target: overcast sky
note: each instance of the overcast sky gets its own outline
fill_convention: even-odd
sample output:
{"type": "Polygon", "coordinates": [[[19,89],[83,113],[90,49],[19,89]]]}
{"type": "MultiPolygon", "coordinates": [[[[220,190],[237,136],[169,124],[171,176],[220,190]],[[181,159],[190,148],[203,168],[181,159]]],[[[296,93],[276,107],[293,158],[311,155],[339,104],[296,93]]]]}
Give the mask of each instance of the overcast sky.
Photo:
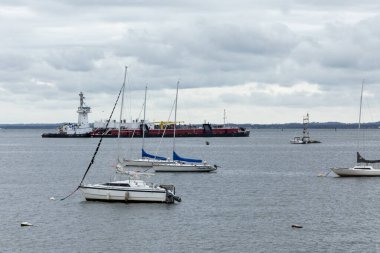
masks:
{"type": "Polygon", "coordinates": [[[79,104],[79,91],[85,92],[87,106],[91,106],[93,112],[89,116],[91,122],[107,118],[123,80],[124,66],[128,66],[127,118],[137,118],[143,102],[143,88],[148,83],[147,117],[151,120],[164,120],[168,118],[175,93],[176,81],[181,80],[178,104],[178,119],[190,123],[200,123],[205,120],[215,123],[223,122],[223,110],[226,109],[228,122],[243,123],[270,123],[301,122],[304,114],[309,113],[312,121],[331,121],[356,122],[358,117],[361,83],[365,78],[365,90],[363,102],[364,121],[380,121],[380,2],[375,0],[288,0],[236,0],[232,1],[214,0],[170,1],[114,0],[0,0],[0,123],[34,123],[75,122],[77,118],[76,110],[79,104]]]}

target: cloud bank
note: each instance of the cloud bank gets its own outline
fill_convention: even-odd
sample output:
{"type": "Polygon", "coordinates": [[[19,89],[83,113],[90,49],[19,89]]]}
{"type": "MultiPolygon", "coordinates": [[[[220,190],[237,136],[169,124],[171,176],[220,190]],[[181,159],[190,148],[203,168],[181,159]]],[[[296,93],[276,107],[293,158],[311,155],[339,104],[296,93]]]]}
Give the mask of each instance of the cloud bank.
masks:
{"type": "Polygon", "coordinates": [[[77,94],[82,90],[87,98],[87,103],[93,107],[92,120],[105,118],[122,83],[124,66],[128,65],[128,91],[130,118],[135,118],[142,102],[144,85],[149,85],[149,114],[156,120],[167,119],[173,101],[175,84],[180,78],[181,87],[179,105],[181,120],[194,123],[206,121],[222,122],[223,110],[227,110],[229,120],[238,123],[275,123],[299,121],[308,111],[314,121],[335,121],[354,122],[357,118],[361,82],[365,78],[366,101],[372,109],[373,117],[366,120],[378,120],[380,83],[380,50],[379,3],[373,0],[355,1],[282,1],[278,0],[258,1],[239,0],[235,1],[145,1],[141,0],[127,1],[114,0],[50,1],[5,0],[0,3],[0,29],[2,36],[0,58],[0,123],[76,121],[77,94]]]}

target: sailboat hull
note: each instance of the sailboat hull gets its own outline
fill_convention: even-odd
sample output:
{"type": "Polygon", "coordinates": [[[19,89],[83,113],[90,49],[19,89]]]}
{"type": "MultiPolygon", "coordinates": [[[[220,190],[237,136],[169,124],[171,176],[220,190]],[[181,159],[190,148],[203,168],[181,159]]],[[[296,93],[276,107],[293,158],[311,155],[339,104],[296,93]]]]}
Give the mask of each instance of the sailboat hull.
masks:
{"type": "Polygon", "coordinates": [[[337,175],[341,177],[379,177],[380,175],[380,170],[378,169],[373,169],[371,166],[370,168],[372,169],[363,169],[345,168],[332,168],[331,170],[337,175]]]}
{"type": "Polygon", "coordinates": [[[155,165],[162,164],[169,164],[173,163],[173,161],[167,160],[163,160],[145,159],[138,159],[134,160],[123,160],[125,161],[121,164],[125,167],[151,167],[155,165]]]}
{"type": "Polygon", "coordinates": [[[104,188],[93,186],[81,186],[80,188],[86,200],[104,201],[139,202],[167,202],[167,194],[165,189],[159,190],[141,190],[135,189],[117,188],[110,188],[104,187],[104,188]]]}
{"type": "Polygon", "coordinates": [[[215,166],[200,164],[189,164],[175,163],[173,164],[163,164],[153,165],[153,170],[156,172],[208,172],[215,171],[217,168],[215,166]]]}
{"type": "Polygon", "coordinates": [[[153,166],[153,162],[152,160],[148,160],[139,159],[135,160],[124,160],[122,164],[123,166],[138,167],[151,167],[153,166]]]}

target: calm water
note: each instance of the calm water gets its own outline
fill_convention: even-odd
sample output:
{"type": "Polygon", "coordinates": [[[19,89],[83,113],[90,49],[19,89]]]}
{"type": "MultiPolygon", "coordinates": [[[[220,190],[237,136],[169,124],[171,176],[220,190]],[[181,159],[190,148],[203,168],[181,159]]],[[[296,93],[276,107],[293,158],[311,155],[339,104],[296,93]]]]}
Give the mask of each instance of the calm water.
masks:
{"type": "MultiPolygon", "coordinates": [[[[0,130],[0,204],[0,252],[359,252],[380,252],[380,178],[337,178],[331,174],[327,177],[317,177],[321,173],[328,172],[328,168],[335,166],[350,166],[354,164],[357,147],[357,132],[350,130],[311,130],[312,137],[324,143],[313,145],[290,145],[288,141],[302,130],[253,130],[250,138],[178,138],[177,151],[184,156],[202,158],[221,167],[216,173],[202,174],[157,174],[149,180],[159,183],[173,183],[183,202],[174,205],[156,204],[86,202],[80,192],[64,201],[48,200],[53,196],[57,199],[66,195],[77,186],[94,152],[98,139],[43,139],[39,136],[44,130],[0,130]],[[22,221],[32,222],[33,227],[19,227],[22,221]],[[303,229],[292,229],[291,224],[302,224],[303,229]],[[205,145],[206,140],[210,141],[210,146],[205,145]]],[[[96,183],[106,181],[111,177],[117,154],[116,139],[105,139],[86,182],[96,183]]],[[[372,159],[380,157],[380,130],[367,130],[365,134],[364,156],[372,159]]],[[[137,157],[141,141],[122,139],[122,146],[125,157],[137,157]]],[[[171,146],[171,139],[164,139],[159,153],[168,156],[171,146]]],[[[160,140],[147,138],[146,148],[153,153],[160,140]]]]}

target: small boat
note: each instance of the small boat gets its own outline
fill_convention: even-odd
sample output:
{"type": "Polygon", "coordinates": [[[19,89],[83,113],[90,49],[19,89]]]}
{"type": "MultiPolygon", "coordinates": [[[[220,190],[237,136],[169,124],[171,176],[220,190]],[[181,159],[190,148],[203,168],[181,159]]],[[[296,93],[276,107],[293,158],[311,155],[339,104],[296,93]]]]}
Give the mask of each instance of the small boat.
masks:
{"type": "MultiPolygon", "coordinates": [[[[361,156],[361,155],[358,151],[357,154],[357,165],[350,168],[331,168],[331,172],[332,171],[337,175],[343,177],[367,177],[380,176],[380,169],[376,168],[375,168],[370,164],[379,164],[380,160],[368,160],[361,156]]],[[[360,105],[359,115],[358,128],[358,133],[360,132],[361,120],[362,103],[364,84],[364,79],[363,81],[361,90],[360,105]]]]}
{"type": "Polygon", "coordinates": [[[174,195],[175,191],[166,189],[160,186],[152,186],[148,185],[142,180],[133,180],[129,179],[131,180],[117,181],[101,184],[89,184],[85,186],[81,186],[80,188],[82,191],[86,200],[91,201],[91,200],[133,202],[160,202],[173,203],[175,197],[177,201],[180,201],[180,198],[174,195]]]}
{"type": "MultiPolygon", "coordinates": [[[[128,172],[124,172],[130,177],[127,180],[115,181],[99,184],[91,184],[81,185],[80,188],[86,200],[109,201],[134,202],[157,202],[174,203],[174,201],[180,202],[181,198],[175,195],[175,187],[172,185],[163,185],[147,184],[144,180],[138,179],[142,175],[153,175],[150,173],[128,172]]],[[[120,165],[119,168],[119,172],[123,173],[120,165]]]]}
{"type": "Polygon", "coordinates": [[[216,165],[211,165],[206,162],[199,159],[185,158],[178,155],[175,151],[176,134],[177,112],[178,90],[179,86],[179,82],[177,82],[176,96],[175,103],[174,125],[173,142],[173,162],[169,163],[161,163],[153,164],[153,170],[156,172],[206,172],[215,171],[218,166],[216,165]]]}
{"type": "Polygon", "coordinates": [[[308,137],[294,137],[294,139],[289,142],[292,144],[307,144],[322,143],[319,141],[313,140],[308,137]]]}
{"type": "Polygon", "coordinates": [[[289,142],[292,144],[304,144],[304,143],[301,137],[294,137],[294,139],[289,142]]]}
{"type": "MultiPolygon", "coordinates": [[[[90,168],[93,163],[101,143],[102,143],[102,138],[101,138],[91,161],[77,189],[81,190],[86,200],[110,201],[154,202],[174,203],[174,201],[180,202],[181,198],[175,195],[175,187],[172,185],[159,185],[148,183],[141,179],[142,176],[148,176],[153,175],[150,173],[143,173],[135,171],[127,171],[120,161],[118,162],[116,169],[116,175],[120,174],[127,177],[127,180],[119,180],[98,184],[84,184],[83,182],[90,168]]],[[[127,69],[126,67],[123,85],[120,91],[109,119],[111,118],[120,96],[121,95],[120,123],[121,122],[122,117],[122,113],[124,102],[124,95],[127,69]]],[[[120,145],[120,135],[118,141],[118,148],[120,145]]],[[[117,161],[121,160],[119,155],[117,161]]],[[[120,124],[118,129],[120,130],[120,124]]]]}
{"type": "Polygon", "coordinates": [[[362,177],[380,176],[380,169],[375,168],[371,165],[368,164],[371,164],[380,163],[380,160],[369,160],[365,159],[361,156],[359,152],[357,152],[357,161],[358,165],[355,166],[350,168],[331,168],[332,171],[339,176],[344,177],[357,177],[364,176],[362,177]]]}
{"type": "Polygon", "coordinates": [[[309,144],[320,143],[320,141],[314,140],[311,139],[309,135],[308,124],[309,126],[309,115],[307,112],[307,115],[303,117],[303,136],[301,137],[297,137],[299,136],[292,138],[294,139],[289,142],[292,144],[309,144]]]}

